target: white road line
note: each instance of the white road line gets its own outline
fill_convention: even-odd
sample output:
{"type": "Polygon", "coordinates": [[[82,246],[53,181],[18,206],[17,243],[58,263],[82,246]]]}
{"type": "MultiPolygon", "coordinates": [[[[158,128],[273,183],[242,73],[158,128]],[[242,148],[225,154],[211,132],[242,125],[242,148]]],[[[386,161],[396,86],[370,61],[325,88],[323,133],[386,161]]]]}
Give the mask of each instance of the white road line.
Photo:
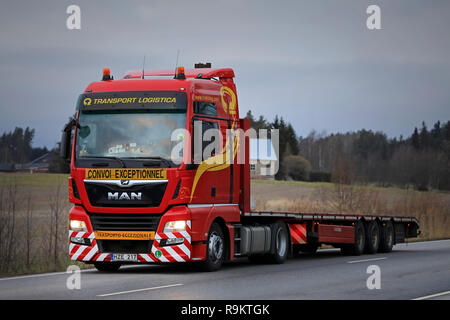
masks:
{"type": "Polygon", "coordinates": [[[139,289],[126,291],[112,293],[97,295],[99,297],[103,297],[117,295],[131,293],[146,291],[154,290],[172,287],[181,286],[184,284],[171,284],[173,285],[168,285],[155,287],[139,289]]]}
{"type": "Polygon", "coordinates": [[[362,260],[348,261],[347,263],[351,264],[354,263],[367,262],[372,261],[383,260],[388,258],[386,257],[382,257],[378,258],[366,259],[362,260]]]}
{"type": "MultiPolygon", "coordinates": [[[[54,276],[66,274],[71,274],[66,272],[68,271],[60,271],[62,272],[43,273],[27,275],[19,276],[8,277],[0,278],[0,281],[15,280],[19,280],[28,278],[45,277],[50,276],[54,276]]],[[[123,266],[122,265],[121,270],[123,269],[135,267],[149,266],[148,264],[144,264],[138,265],[140,264],[136,264],[134,265],[129,265],[123,266]]],[[[81,273],[90,272],[97,272],[97,269],[93,268],[88,268],[90,269],[81,269],[80,271],[81,273]]]]}
{"type": "Polygon", "coordinates": [[[438,293],[431,295],[420,297],[412,299],[413,300],[424,300],[436,297],[445,295],[450,294],[450,291],[446,291],[444,292],[438,293]]]}
{"type": "MultiPolygon", "coordinates": [[[[52,276],[56,275],[69,274],[65,271],[61,271],[63,272],[44,273],[28,275],[0,278],[0,281],[13,280],[17,280],[29,278],[41,277],[52,276]]],[[[80,272],[85,272],[94,271],[97,269],[81,269],[80,272]]]]}

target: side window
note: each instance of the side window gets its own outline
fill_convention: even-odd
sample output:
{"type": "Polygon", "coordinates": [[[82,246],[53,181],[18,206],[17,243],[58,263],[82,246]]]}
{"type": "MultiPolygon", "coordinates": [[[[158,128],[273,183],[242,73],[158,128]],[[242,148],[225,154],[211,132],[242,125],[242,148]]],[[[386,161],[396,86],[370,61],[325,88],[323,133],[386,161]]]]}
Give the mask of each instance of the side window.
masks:
{"type": "Polygon", "coordinates": [[[219,128],[217,122],[202,121],[202,133],[203,139],[202,150],[203,160],[215,155],[215,153],[219,153],[220,142],[217,136],[219,128]],[[211,129],[215,130],[207,131],[211,129]]]}
{"type": "Polygon", "coordinates": [[[195,101],[194,104],[194,113],[206,115],[217,116],[217,108],[215,103],[199,101],[195,101]]]}
{"type": "Polygon", "coordinates": [[[201,127],[201,137],[196,136],[198,131],[194,128],[194,162],[198,163],[214,155],[219,152],[220,144],[219,131],[219,127],[217,122],[209,121],[195,121],[194,127],[200,125],[199,130],[201,127]]]}

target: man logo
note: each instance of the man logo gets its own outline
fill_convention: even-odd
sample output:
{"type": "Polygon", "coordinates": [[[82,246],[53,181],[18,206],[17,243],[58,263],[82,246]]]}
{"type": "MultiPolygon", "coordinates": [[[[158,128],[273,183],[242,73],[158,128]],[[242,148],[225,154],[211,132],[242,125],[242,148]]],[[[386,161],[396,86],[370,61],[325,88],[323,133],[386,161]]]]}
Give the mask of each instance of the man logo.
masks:
{"type": "Polygon", "coordinates": [[[129,185],[129,182],[131,181],[127,180],[122,180],[120,181],[121,185],[125,186],[129,185]]]}
{"type": "Polygon", "coordinates": [[[136,193],[132,192],[129,194],[126,192],[122,192],[119,197],[119,192],[108,192],[108,200],[142,200],[142,193],[140,192],[136,193]]]}
{"type": "Polygon", "coordinates": [[[90,106],[92,101],[91,98],[85,98],[83,101],[83,105],[88,106],[90,106]]]}

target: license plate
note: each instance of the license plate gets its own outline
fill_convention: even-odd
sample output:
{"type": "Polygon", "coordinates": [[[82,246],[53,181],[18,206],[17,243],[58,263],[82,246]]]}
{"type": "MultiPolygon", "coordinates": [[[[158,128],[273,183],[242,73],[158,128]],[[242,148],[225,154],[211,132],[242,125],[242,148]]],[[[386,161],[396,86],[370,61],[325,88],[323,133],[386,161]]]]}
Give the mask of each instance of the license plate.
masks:
{"type": "Polygon", "coordinates": [[[114,253],[116,254],[111,254],[111,261],[138,261],[138,259],[137,254],[118,254],[114,253]]]}

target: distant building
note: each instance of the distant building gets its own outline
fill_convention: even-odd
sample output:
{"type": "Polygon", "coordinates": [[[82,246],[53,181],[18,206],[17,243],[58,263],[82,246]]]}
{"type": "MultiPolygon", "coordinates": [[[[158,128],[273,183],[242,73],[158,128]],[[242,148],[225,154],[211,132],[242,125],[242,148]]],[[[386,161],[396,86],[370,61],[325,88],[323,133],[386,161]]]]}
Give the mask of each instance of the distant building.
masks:
{"type": "Polygon", "coordinates": [[[22,166],[17,168],[17,170],[24,172],[36,173],[41,172],[48,172],[50,164],[53,160],[55,156],[55,154],[51,152],[50,152],[41,156],[22,166]]]}
{"type": "Polygon", "coordinates": [[[273,179],[278,169],[278,158],[272,143],[270,139],[250,139],[250,172],[251,178],[273,179]]]}
{"type": "Polygon", "coordinates": [[[14,164],[4,163],[0,163],[0,172],[14,172],[15,170],[15,166],[14,164]]]}

